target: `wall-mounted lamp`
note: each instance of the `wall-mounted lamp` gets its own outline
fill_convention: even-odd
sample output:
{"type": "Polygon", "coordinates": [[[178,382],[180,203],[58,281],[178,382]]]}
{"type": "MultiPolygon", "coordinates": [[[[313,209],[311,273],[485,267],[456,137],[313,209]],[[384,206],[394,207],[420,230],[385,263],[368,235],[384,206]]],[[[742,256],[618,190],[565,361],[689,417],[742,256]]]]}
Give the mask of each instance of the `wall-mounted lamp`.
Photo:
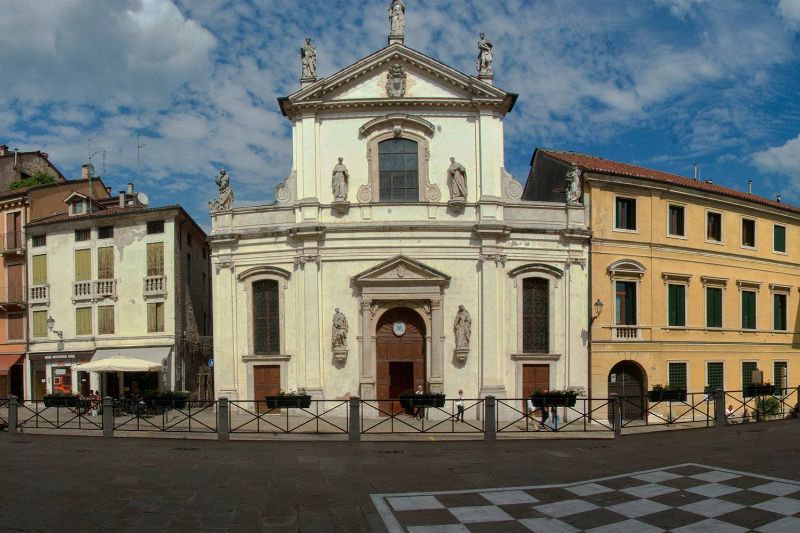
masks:
{"type": "Polygon", "coordinates": [[[594,314],[591,318],[592,323],[593,322],[599,317],[602,312],[604,307],[604,303],[598,298],[593,305],[593,308],[594,314]]]}
{"type": "Polygon", "coordinates": [[[63,332],[59,330],[54,329],[55,325],[55,321],[53,317],[49,316],[47,320],[47,329],[57,335],[59,339],[63,339],[63,332]]]}

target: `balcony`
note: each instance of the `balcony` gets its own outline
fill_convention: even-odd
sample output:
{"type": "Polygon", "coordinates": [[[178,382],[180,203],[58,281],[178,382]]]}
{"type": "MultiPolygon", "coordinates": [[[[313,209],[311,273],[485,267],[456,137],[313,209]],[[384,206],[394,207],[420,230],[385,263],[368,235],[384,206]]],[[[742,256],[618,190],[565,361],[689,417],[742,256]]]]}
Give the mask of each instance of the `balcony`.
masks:
{"type": "Polygon", "coordinates": [[[30,287],[29,301],[31,305],[49,305],[49,285],[38,285],[30,287]]]}
{"type": "Polygon", "coordinates": [[[5,255],[24,255],[25,251],[25,237],[22,231],[18,231],[2,234],[0,234],[0,254],[5,255]]]}
{"type": "Polygon", "coordinates": [[[641,332],[642,327],[635,325],[619,325],[612,327],[613,333],[613,338],[616,340],[630,341],[631,340],[638,340],[642,337],[641,332]]]}
{"type": "Polygon", "coordinates": [[[73,282],[72,298],[73,302],[82,301],[92,301],[101,300],[107,298],[116,299],[117,295],[116,291],[117,279],[103,279],[101,280],[93,280],[77,281],[73,282]]]}
{"type": "Polygon", "coordinates": [[[158,275],[156,276],[148,276],[144,278],[143,287],[143,294],[145,298],[150,297],[166,296],[167,292],[167,281],[165,275],[158,275]]]}
{"type": "Polygon", "coordinates": [[[13,307],[24,307],[26,303],[27,291],[23,284],[15,284],[5,287],[0,287],[0,307],[5,309],[13,307]]]}

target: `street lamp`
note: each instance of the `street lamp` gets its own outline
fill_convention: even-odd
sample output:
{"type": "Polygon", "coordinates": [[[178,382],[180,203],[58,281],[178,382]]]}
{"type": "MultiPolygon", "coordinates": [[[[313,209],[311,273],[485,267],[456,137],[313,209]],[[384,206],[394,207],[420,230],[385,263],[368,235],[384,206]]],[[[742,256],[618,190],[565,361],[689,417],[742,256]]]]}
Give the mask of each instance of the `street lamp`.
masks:
{"type": "Polygon", "coordinates": [[[53,317],[49,316],[47,320],[47,329],[57,335],[60,339],[63,339],[63,332],[59,330],[54,329],[55,325],[55,321],[53,317]]]}
{"type": "Polygon", "coordinates": [[[592,317],[592,322],[597,319],[602,312],[604,307],[604,303],[598,298],[593,305],[594,314],[592,317]]]}

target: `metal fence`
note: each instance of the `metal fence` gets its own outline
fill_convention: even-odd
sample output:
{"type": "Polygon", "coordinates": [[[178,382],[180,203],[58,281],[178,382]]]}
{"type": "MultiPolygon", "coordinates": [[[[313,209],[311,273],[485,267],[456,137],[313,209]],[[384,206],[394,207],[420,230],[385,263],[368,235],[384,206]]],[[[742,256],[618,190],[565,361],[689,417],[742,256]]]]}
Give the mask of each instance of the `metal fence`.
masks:
{"type": "Polygon", "coordinates": [[[292,433],[315,434],[341,434],[345,435],[349,434],[348,400],[310,400],[307,407],[268,407],[265,401],[243,400],[229,401],[230,411],[230,433],[249,434],[285,434],[292,433]]]}
{"type": "Polygon", "coordinates": [[[197,401],[180,399],[169,401],[141,401],[113,400],[113,429],[120,431],[177,432],[184,433],[217,433],[217,401],[197,401]]]}
{"type": "Polygon", "coordinates": [[[8,420],[9,402],[8,398],[0,398],[0,427],[4,427],[8,426],[8,420]]]}
{"type": "Polygon", "coordinates": [[[627,428],[664,425],[672,426],[677,425],[690,425],[698,427],[708,427],[715,424],[715,397],[713,393],[687,393],[683,399],[650,401],[649,396],[620,396],[625,412],[631,412],[638,408],[642,410],[642,416],[623,420],[622,427],[627,428]]]}
{"type": "Polygon", "coordinates": [[[17,426],[20,430],[33,429],[80,430],[94,431],[103,429],[103,422],[100,414],[89,401],[80,401],[73,405],[59,405],[47,404],[43,401],[25,401],[18,405],[16,414],[17,426]]]}
{"type": "Polygon", "coordinates": [[[484,433],[485,428],[483,412],[485,403],[485,399],[463,399],[463,416],[459,411],[456,399],[442,400],[440,405],[415,405],[411,399],[407,408],[403,407],[401,399],[393,399],[360,399],[360,412],[361,434],[425,433],[436,434],[449,433],[463,435],[484,433]]]}
{"type": "Polygon", "coordinates": [[[605,432],[614,430],[613,425],[609,422],[608,411],[610,403],[608,398],[595,399],[585,398],[575,398],[574,403],[570,401],[564,402],[560,405],[535,406],[531,409],[526,398],[517,398],[515,399],[497,399],[496,430],[498,434],[509,433],[524,433],[536,431],[563,432],[605,432]]]}

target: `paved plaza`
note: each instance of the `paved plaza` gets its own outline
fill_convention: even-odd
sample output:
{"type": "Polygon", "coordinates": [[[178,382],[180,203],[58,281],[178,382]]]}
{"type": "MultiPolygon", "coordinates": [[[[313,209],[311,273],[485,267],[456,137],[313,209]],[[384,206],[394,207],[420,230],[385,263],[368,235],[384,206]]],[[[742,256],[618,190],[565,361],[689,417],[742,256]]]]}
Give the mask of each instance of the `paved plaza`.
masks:
{"type": "Polygon", "coordinates": [[[305,531],[571,531],[606,526],[618,532],[688,528],[699,531],[798,530],[800,462],[797,456],[800,426],[795,420],[740,426],[631,435],[615,440],[454,441],[316,442],[289,440],[221,442],[202,440],[85,437],[23,434],[12,439],[0,434],[0,450],[4,458],[4,489],[0,498],[0,531],[305,531]]]}

